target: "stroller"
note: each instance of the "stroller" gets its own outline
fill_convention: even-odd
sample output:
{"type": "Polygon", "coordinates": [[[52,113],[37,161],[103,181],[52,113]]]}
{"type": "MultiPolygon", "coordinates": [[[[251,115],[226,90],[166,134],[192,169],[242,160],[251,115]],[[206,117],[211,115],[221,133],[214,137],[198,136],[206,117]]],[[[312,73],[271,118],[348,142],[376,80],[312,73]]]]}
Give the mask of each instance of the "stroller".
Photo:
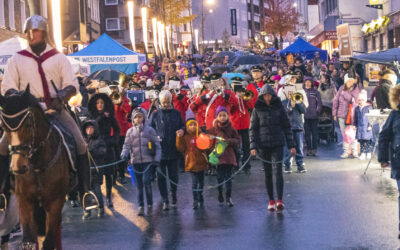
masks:
{"type": "Polygon", "coordinates": [[[338,138],[337,134],[335,131],[335,125],[334,120],[332,114],[332,108],[327,106],[323,106],[319,118],[318,126],[319,134],[319,140],[326,140],[328,144],[334,141],[337,142],[338,138]]]}

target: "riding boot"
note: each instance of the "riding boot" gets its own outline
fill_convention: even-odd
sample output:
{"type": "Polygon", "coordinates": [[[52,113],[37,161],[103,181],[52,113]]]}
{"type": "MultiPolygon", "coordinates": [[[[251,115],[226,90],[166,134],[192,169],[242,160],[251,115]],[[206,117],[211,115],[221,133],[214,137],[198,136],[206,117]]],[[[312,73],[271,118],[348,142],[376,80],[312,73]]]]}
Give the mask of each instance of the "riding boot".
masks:
{"type": "Polygon", "coordinates": [[[94,209],[99,207],[99,204],[98,199],[94,193],[90,191],[89,192],[90,182],[90,170],[88,157],[85,153],[84,155],[78,155],[78,167],[77,165],[79,184],[79,191],[81,196],[82,206],[84,210],[89,210],[94,209]]]}
{"type": "Polygon", "coordinates": [[[10,185],[9,164],[9,157],[0,155],[0,212],[6,210],[8,201],[10,196],[10,185]]]}

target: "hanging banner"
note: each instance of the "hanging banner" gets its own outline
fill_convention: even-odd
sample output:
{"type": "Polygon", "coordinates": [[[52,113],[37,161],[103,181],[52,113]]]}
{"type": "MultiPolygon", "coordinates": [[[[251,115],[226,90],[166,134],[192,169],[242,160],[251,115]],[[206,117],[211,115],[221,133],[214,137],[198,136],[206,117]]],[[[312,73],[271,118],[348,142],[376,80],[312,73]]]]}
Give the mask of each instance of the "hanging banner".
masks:
{"type": "Polygon", "coordinates": [[[231,32],[232,36],[237,36],[237,22],[236,9],[231,9],[231,32]]]}
{"type": "Polygon", "coordinates": [[[136,55],[123,55],[119,56],[72,56],[74,59],[83,63],[90,64],[121,64],[138,63],[139,61],[138,56],[136,55]]]}
{"type": "Polygon", "coordinates": [[[337,36],[339,43],[340,57],[351,57],[352,55],[352,48],[350,31],[348,23],[344,23],[346,24],[338,25],[336,28],[337,32],[337,36]]]}

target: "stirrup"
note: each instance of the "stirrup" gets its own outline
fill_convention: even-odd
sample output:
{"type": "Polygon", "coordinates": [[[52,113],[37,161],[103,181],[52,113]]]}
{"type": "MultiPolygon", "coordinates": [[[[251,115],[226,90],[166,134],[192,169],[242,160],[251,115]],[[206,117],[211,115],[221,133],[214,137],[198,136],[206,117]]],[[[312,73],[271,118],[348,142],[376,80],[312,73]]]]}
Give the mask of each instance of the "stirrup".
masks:
{"type": "Polygon", "coordinates": [[[4,212],[6,210],[7,206],[7,198],[3,192],[1,195],[0,193],[0,200],[4,200],[4,206],[2,207],[0,207],[0,212],[4,212]]]}
{"type": "Polygon", "coordinates": [[[85,193],[82,199],[82,206],[85,211],[86,209],[86,211],[95,209],[99,207],[99,202],[97,196],[91,191],[89,191],[85,193]],[[86,206],[86,197],[88,196],[92,196],[94,199],[95,203],[94,205],[86,206]]]}

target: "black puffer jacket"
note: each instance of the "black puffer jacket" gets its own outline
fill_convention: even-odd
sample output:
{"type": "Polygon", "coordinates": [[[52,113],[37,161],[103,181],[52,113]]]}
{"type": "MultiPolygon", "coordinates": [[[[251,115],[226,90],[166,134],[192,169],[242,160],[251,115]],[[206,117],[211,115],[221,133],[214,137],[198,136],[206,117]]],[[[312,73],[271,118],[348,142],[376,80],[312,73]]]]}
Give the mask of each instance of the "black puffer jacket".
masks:
{"type": "Polygon", "coordinates": [[[118,123],[114,116],[114,107],[112,101],[106,94],[100,93],[93,96],[89,101],[88,107],[89,113],[89,117],[97,122],[99,127],[99,134],[106,144],[107,150],[105,162],[110,163],[116,160],[115,148],[118,144],[120,131],[118,123]],[[96,104],[98,99],[102,99],[104,103],[104,108],[100,113],[97,109],[96,104]],[[110,114],[107,117],[105,114],[106,112],[110,114]]]}
{"type": "Polygon", "coordinates": [[[251,117],[250,134],[250,149],[260,149],[274,147],[281,147],[285,145],[285,139],[289,148],[294,148],[294,144],[292,132],[289,119],[284,107],[272,87],[268,85],[264,85],[261,90],[251,117]],[[270,105],[267,105],[263,98],[264,94],[272,94],[272,99],[270,105]]]}

